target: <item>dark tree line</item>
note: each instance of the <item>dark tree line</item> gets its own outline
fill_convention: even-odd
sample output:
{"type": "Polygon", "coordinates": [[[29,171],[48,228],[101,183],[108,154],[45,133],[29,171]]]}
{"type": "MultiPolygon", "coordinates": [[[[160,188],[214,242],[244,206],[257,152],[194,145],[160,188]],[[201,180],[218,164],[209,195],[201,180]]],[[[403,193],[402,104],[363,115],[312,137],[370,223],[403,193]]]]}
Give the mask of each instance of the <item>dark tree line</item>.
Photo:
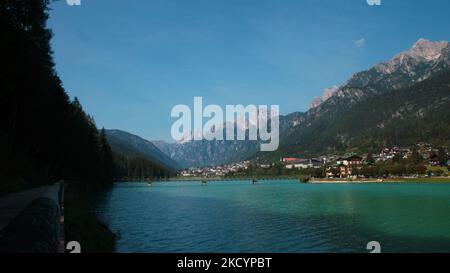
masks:
{"type": "Polygon", "coordinates": [[[91,181],[96,183],[111,182],[115,172],[112,152],[103,131],[99,132],[93,119],[83,111],[81,104],[76,98],[71,101],[65,90],[55,70],[50,43],[52,32],[46,27],[49,0],[1,0],[0,5],[0,153],[0,192],[14,189],[21,186],[26,187],[50,183],[59,179],[91,181]]]}
{"type": "Polygon", "coordinates": [[[122,180],[129,181],[142,181],[154,178],[161,179],[170,177],[172,173],[168,170],[157,165],[145,158],[137,156],[132,157],[119,154],[114,154],[115,168],[115,177],[122,180]]]}

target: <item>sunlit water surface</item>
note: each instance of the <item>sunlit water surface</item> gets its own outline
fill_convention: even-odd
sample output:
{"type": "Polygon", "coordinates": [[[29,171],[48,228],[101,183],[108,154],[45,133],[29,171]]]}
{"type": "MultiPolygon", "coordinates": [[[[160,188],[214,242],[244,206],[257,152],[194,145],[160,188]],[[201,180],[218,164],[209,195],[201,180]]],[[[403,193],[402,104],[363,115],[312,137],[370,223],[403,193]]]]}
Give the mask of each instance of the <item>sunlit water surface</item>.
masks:
{"type": "Polygon", "coordinates": [[[150,186],[144,183],[118,183],[111,190],[96,197],[96,212],[119,236],[116,252],[324,252],[368,252],[365,247],[369,241],[379,241],[383,252],[450,252],[450,184],[412,183],[382,184],[302,184],[295,181],[261,181],[254,185],[248,181],[226,181],[222,182],[211,182],[204,186],[199,182],[159,182],[150,186]]]}

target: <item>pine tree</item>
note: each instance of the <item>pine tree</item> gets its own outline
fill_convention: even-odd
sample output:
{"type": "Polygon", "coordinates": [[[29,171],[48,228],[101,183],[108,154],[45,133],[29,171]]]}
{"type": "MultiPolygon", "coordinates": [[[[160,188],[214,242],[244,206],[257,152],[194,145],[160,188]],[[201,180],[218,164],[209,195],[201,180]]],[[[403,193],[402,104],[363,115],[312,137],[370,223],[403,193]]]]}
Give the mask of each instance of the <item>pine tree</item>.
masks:
{"type": "Polygon", "coordinates": [[[108,182],[112,181],[114,177],[115,171],[115,167],[113,153],[109,144],[106,137],[105,129],[103,127],[100,132],[100,140],[101,150],[103,170],[103,181],[108,182]]]}
{"type": "Polygon", "coordinates": [[[423,160],[422,156],[420,155],[416,146],[415,145],[412,151],[411,159],[412,163],[416,165],[421,163],[423,160]]]}
{"type": "Polygon", "coordinates": [[[441,166],[445,166],[446,165],[448,160],[448,156],[444,148],[443,147],[439,147],[438,152],[438,158],[441,166]]]}
{"type": "Polygon", "coordinates": [[[366,160],[367,164],[371,165],[375,163],[375,159],[373,158],[372,153],[369,153],[367,156],[366,160]]]}

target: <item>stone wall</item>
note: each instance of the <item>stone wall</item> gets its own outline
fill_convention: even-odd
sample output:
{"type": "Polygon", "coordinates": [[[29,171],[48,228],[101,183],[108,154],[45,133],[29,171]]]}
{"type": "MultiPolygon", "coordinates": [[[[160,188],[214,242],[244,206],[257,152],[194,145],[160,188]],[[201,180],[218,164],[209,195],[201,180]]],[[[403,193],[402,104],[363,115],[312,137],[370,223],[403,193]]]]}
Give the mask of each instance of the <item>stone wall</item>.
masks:
{"type": "Polygon", "coordinates": [[[17,216],[0,232],[0,252],[19,253],[57,253],[59,244],[60,224],[62,193],[62,183],[57,183],[49,188],[43,196],[34,200],[17,216]]]}

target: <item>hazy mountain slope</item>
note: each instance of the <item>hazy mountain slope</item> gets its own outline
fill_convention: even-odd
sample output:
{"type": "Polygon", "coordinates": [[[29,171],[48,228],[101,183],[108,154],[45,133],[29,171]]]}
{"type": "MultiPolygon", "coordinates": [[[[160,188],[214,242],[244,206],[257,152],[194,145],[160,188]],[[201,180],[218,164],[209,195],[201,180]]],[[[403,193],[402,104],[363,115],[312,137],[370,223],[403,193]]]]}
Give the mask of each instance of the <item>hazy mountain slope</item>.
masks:
{"type": "Polygon", "coordinates": [[[179,164],[164,153],[159,150],[153,143],[142,138],[124,131],[116,130],[106,130],[107,139],[111,146],[114,152],[124,155],[129,156],[138,156],[143,157],[165,168],[172,170],[176,170],[180,168],[179,164]]]}
{"type": "MultiPolygon", "coordinates": [[[[247,140],[243,141],[205,140],[187,140],[177,143],[168,143],[161,141],[154,142],[154,144],[167,154],[171,158],[177,161],[183,168],[192,167],[199,167],[215,165],[220,165],[232,162],[241,161],[246,159],[256,153],[259,148],[259,142],[247,140]]],[[[237,131],[237,126],[235,126],[235,136],[237,131]]],[[[225,134],[225,129],[222,130],[225,134]]]]}
{"type": "MultiPolygon", "coordinates": [[[[247,140],[241,141],[220,141],[214,140],[210,141],[204,140],[199,141],[189,141],[181,143],[169,143],[162,141],[153,141],[154,144],[171,158],[179,163],[183,167],[197,167],[213,165],[220,165],[244,160],[259,152],[260,148],[260,142],[247,140]]],[[[301,122],[303,118],[304,113],[296,112],[285,116],[280,116],[280,132],[282,132],[301,122]]]]}
{"type": "Polygon", "coordinates": [[[186,167],[197,167],[215,165],[219,165],[244,160],[255,153],[256,153],[259,146],[256,141],[213,141],[202,140],[198,141],[192,141],[181,144],[171,144],[170,148],[170,158],[177,159],[181,166],[186,167]]]}

